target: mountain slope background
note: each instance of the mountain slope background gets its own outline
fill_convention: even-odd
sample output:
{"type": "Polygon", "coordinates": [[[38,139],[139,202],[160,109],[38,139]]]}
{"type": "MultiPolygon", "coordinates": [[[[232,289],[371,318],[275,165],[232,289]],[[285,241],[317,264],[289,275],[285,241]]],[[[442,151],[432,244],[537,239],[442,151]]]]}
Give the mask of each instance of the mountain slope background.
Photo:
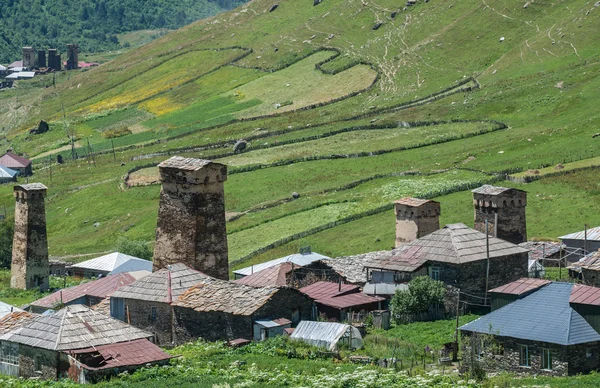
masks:
{"type": "Polygon", "coordinates": [[[150,29],[176,29],[192,22],[233,8],[241,4],[240,0],[201,0],[197,1],[185,0],[176,2],[161,0],[144,1],[140,0],[123,1],[109,0],[94,1],[90,0],[77,1],[71,0],[9,0],[2,2],[0,9],[0,62],[11,62],[21,58],[21,47],[32,46],[36,48],[59,48],[62,52],[66,52],[66,43],[78,43],[82,52],[90,53],[119,48],[121,45],[116,35],[125,32],[150,29]]]}
{"type": "MultiPolygon", "coordinates": [[[[33,93],[26,83],[0,97],[0,117],[5,129],[7,146],[36,159],[37,179],[49,185],[48,214],[51,254],[58,255],[109,250],[119,236],[152,241],[158,206],[157,163],[175,154],[214,159],[229,165],[229,177],[225,187],[230,256],[234,267],[297,251],[299,246],[310,245],[321,253],[338,256],[394,246],[393,200],[408,195],[439,199],[442,203],[442,222],[472,222],[471,189],[485,182],[521,188],[529,191],[528,230],[530,238],[552,238],[600,222],[600,190],[597,182],[600,116],[596,107],[600,80],[600,4],[586,1],[515,1],[434,0],[406,8],[392,1],[325,0],[321,2],[255,0],[231,11],[194,23],[89,71],[62,74],[56,87],[33,93]],[[27,131],[42,119],[50,121],[50,132],[33,136],[27,131]],[[232,145],[243,138],[249,146],[242,154],[233,154],[232,145]],[[505,180],[507,174],[528,176],[534,183],[505,180]],[[78,158],[72,161],[71,135],[78,158]],[[68,161],[56,166],[58,152],[68,161]],[[291,200],[292,191],[300,194],[299,200],[291,200]]],[[[10,187],[0,187],[0,202],[12,207],[10,187]]]]}

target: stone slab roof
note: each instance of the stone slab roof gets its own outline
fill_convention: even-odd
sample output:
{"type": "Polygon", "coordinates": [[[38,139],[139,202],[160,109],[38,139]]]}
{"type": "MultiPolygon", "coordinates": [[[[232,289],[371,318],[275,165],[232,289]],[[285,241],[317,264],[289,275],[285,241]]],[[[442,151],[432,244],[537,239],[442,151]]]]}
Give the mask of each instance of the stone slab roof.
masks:
{"type": "Polygon", "coordinates": [[[153,273],[140,279],[129,285],[121,288],[112,294],[112,297],[142,300],[165,303],[171,303],[177,299],[184,291],[210,277],[199,271],[192,269],[181,263],[176,263],[153,273]]]}
{"type": "Polygon", "coordinates": [[[117,343],[152,337],[152,334],[136,328],[125,323],[94,311],[83,305],[70,305],[52,314],[37,317],[18,328],[0,336],[0,340],[57,351],[64,351],[117,343]]]}
{"type": "Polygon", "coordinates": [[[522,190],[518,190],[520,189],[502,187],[490,185],[484,185],[480,187],[473,190],[472,189],[472,193],[490,195],[497,195],[510,191],[514,191],[525,192],[522,190]]]}
{"type": "Polygon", "coordinates": [[[563,246],[561,243],[553,242],[540,242],[528,241],[518,244],[518,245],[525,249],[529,249],[529,258],[532,260],[541,260],[552,256],[560,251],[563,246]]]}
{"type": "Polygon", "coordinates": [[[21,188],[26,191],[45,190],[49,189],[44,185],[41,183],[31,183],[29,184],[24,184],[16,186],[17,187],[21,188]]]}
{"type": "Polygon", "coordinates": [[[190,288],[179,296],[179,298],[172,304],[179,307],[189,308],[199,312],[210,312],[215,311],[229,313],[236,315],[250,315],[264,305],[275,293],[280,289],[276,287],[266,287],[258,288],[223,280],[211,278],[204,278],[202,282],[190,288]]]}
{"type": "Polygon", "coordinates": [[[212,163],[213,161],[194,158],[186,158],[178,156],[174,156],[169,159],[160,163],[158,166],[160,168],[172,168],[186,170],[191,171],[195,171],[200,169],[212,163]]]}
{"type": "Polygon", "coordinates": [[[367,281],[367,274],[365,268],[365,264],[377,257],[382,257],[391,255],[390,251],[376,251],[357,255],[333,258],[333,259],[322,260],[323,263],[342,276],[350,283],[364,285],[367,281]]]}
{"type": "MultiPolygon", "coordinates": [[[[448,224],[443,228],[391,251],[391,255],[377,255],[365,263],[366,267],[404,272],[412,272],[418,269],[428,261],[444,262],[454,264],[462,264],[486,259],[486,235],[463,224],[448,224]]],[[[518,254],[527,253],[527,250],[509,242],[493,237],[489,237],[489,246],[490,258],[495,258],[518,254]]]]}
{"type": "Polygon", "coordinates": [[[424,199],[408,197],[404,197],[406,198],[402,198],[399,200],[394,201],[394,203],[413,207],[418,207],[430,202],[434,203],[438,203],[435,201],[424,199]]]}
{"type": "Polygon", "coordinates": [[[600,341],[600,336],[584,318],[571,307],[569,302],[571,295],[573,284],[567,283],[552,283],[523,298],[508,304],[459,328],[461,331],[482,333],[525,340],[537,341],[562,345],[572,345],[600,341]]]}

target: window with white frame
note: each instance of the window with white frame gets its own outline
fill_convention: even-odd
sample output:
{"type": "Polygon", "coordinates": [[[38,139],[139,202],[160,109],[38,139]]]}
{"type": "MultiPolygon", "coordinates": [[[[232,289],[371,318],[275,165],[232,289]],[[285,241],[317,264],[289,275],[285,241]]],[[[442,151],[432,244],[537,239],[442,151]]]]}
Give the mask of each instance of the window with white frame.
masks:
{"type": "Polygon", "coordinates": [[[530,356],[529,352],[528,345],[521,345],[520,348],[520,352],[519,365],[522,366],[530,366],[530,356]]]}
{"type": "Polygon", "coordinates": [[[431,267],[431,275],[430,277],[434,280],[440,280],[440,267],[431,267]]]}
{"type": "Polygon", "coordinates": [[[550,349],[542,349],[542,353],[541,368],[547,370],[551,370],[552,368],[552,354],[550,349]]]}
{"type": "Polygon", "coordinates": [[[14,365],[19,365],[19,346],[17,343],[5,342],[0,342],[0,362],[2,363],[14,365]]]}

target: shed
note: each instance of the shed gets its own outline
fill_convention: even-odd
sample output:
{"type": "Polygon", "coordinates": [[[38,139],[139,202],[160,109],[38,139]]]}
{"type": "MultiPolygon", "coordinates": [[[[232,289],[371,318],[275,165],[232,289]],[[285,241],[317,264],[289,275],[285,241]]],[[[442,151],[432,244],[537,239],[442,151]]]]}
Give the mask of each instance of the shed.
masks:
{"type": "Polygon", "coordinates": [[[0,183],[14,182],[15,181],[18,174],[18,172],[7,167],[0,165],[0,183]]]}
{"type": "Polygon", "coordinates": [[[331,351],[339,349],[340,345],[346,345],[353,349],[360,349],[363,345],[362,337],[358,329],[350,325],[332,322],[301,321],[293,332],[290,338],[296,340],[300,340],[315,346],[325,348],[331,351]]]}
{"type": "Polygon", "coordinates": [[[285,329],[291,328],[292,322],[285,318],[279,318],[274,320],[264,319],[259,319],[254,322],[254,341],[261,341],[277,336],[284,334],[285,329]]]}
{"type": "Polygon", "coordinates": [[[73,265],[67,268],[76,276],[90,277],[105,276],[109,274],[115,274],[127,272],[142,271],[152,272],[152,262],[150,261],[128,255],[118,252],[114,252],[109,254],[73,265]]]}
{"type": "Polygon", "coordinates": [[[575,262],[590,252],[598,251],[600,248],[600,226],[565,235],[558,237],[565,246],[565,254],[562,256],[566,258],[568,262],[575,262]]]}
{"type": "Polygon", "coordinates": [[[32,168],[31,161],[21,156],[17,155],[10,151],[0,157],[0,165],[7,167],[18,172],[18,175],[25,176],[32,174],[32,168]]]}

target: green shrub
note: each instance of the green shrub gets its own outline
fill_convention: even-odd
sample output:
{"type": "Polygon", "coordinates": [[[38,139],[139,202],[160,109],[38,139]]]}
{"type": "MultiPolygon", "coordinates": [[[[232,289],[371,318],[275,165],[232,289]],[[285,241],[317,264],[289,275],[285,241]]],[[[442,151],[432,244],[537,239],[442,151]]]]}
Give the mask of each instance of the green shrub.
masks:
{"type": "Polygon", "coordinates": [[[427,276],[421,276],[415,278],[408,283],[408,290],[397,290],[391,301],[391,309],[394,315],[401,314],[414,314],[428,312],[429,306],[443,303],[443,299],[445,294],[445,287],[443,282],[434,280],[427,276]]]}
{"type": "Polygon", "coordinates": [[[153,256],[153,251],[148,242],[140,240],[130,240],[125,237],[120,237],[117,241],[115,246],[115,250],[121,253],[144,259],[151,260],[153,256]]]}

